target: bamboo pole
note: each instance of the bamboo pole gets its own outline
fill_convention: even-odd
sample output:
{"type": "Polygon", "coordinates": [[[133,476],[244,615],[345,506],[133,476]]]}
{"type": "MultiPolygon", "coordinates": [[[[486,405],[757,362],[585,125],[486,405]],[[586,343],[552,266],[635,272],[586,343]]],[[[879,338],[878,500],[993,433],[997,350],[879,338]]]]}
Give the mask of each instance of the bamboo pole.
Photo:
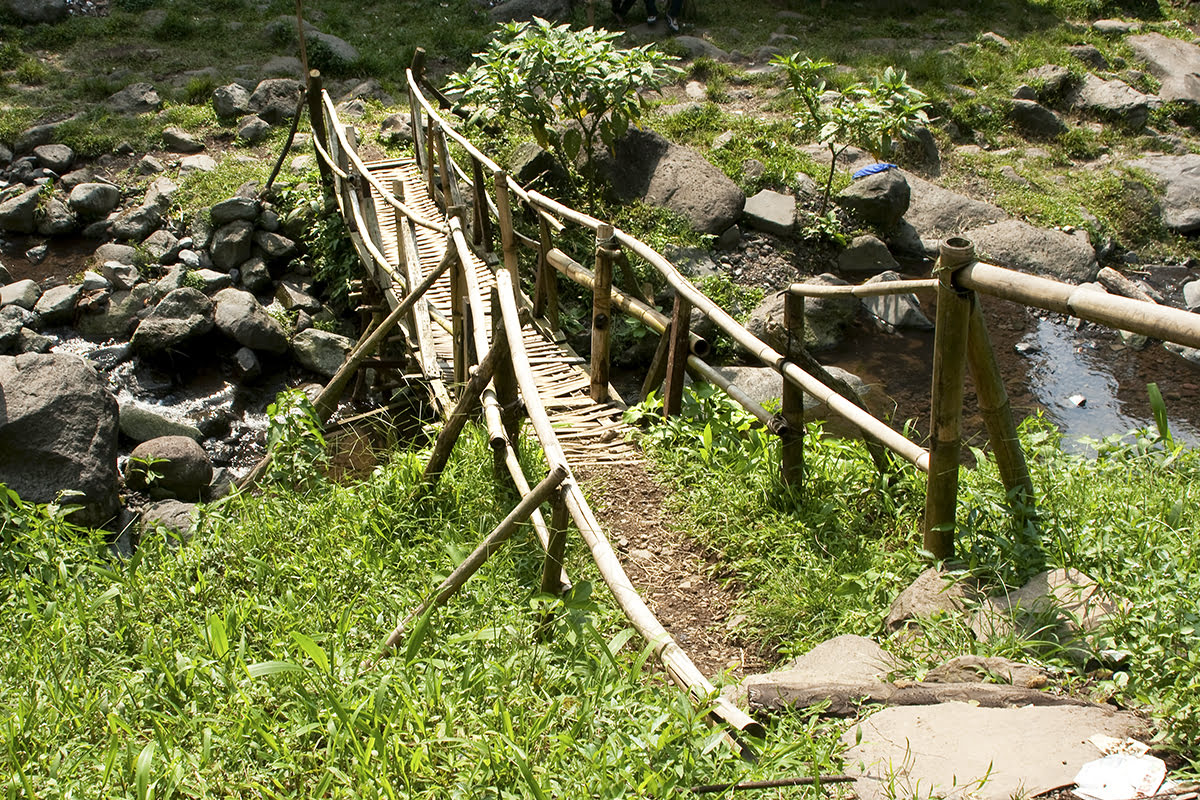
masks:
{"type": "Polygon", "coordinates": [[[500,231],[503,261],[505,267],[511,275],[514,286],[520,287],[518,270],[519,266],[514,234],[513,220],[509,192],[509,182],[507,174],[504,170],[496,169],[493,174],[496,197],[497,214],[500,231]]]}
{"type": "Polygon", "coordinates": [[[468,557],[442,582],[433,595],[422,602],[391,633],[371,665],[375,665],[384,654],[400,642],[408,626],[430,609],[443,606],[499,548],[535,510],[553,494],[568,476],[569,472],[564,466],[554,469],[488,534],[468,557]]]}
{"type": "Polygon", "coordinates": [[[691,303],[681,294],[676,294],[671,322],[669,343],[663,400],[663,413],[665,417],[677,416],[681,410],[684,375],[688,352],[688,334],[690,321],[691,303]]]}
{"type": "MultiPolygon", "coordinates": [[[[661,387],[666,377],[672,338],[670,325],[669,321],[666,328],[659,336],[659,341],[651,361],[641,389],[640,397],[643,401],[653,392],[661,387]]],[[[689,358],[689,362],[697,357],[693,355],[689,358]]]]}
{"type": "MultiPolygon", "coordinates": [[[[436,147],[435,141],[438,119],[431,115],[426,128],[425,149],[426,153],[425,174],[427,188],[429,197],[436,203],[437,198],[435,177],[436,147]]],[[[447,199],[443,198],[443,209],[447,199]]]]}
{"type": "Polygon", "coordinates": [[[559,595],[563,590],[560,576],[564,573],[563,563],[566,545],[569,516],[564,494],[560,491],[551,499],[552,507],[550,530],[550,538],[546,552],[540,586],[541,593],[559,595]]]}
{"type": "MultiPolygon", "coordinates": [[[[416,349],[423,373],[429,378],[440,378],[441,370],[437,363],[436,349],[431,328],[428,300],[422,295],[412,308],[411,325],[416,341],[416,349]]],[[[422,269],[419,251],[417,245],[416,232],[412,221],[398,211],[393,209],[405,275],[409,286],[419,285],[422,269]]],[[[399,180],[393,183],[393,190],[408,199],[404,186],[399,180]]],[[[446,254],[452,254],[452,249],[447,245],[446,254]]]]}
{"type": "MultiPolygon", "coordinates": [[[[785,485],[798,489],[802,488],[804,476],[804,421],[803,392],[799,387],[784,378],[782,388],[781,413],[786,427],[781,436],[781,479],[785,485]]],[[[784,297],[784,327],[790,337],[793,330],[800,329],[799,349],[803,349],[804,298],[790,293],[784,297]]]]}
{"type": "Polygon", "coordinates": [[[961,440],[961,420],[967,355],[966,350],[973,295],[958,290],[955,285],[955,273],[974,260],[974,247],[968,240],[955,237],[943,242],[935,271],[939,280],[935,334],[931,399],[931,445],[923,530],[925,549],[939,561],[951,558],[954,552],[954,534],[961,440]]]}
{"type": "Polygon", "coordinates": [[[462,200],[449,153],[443,126],[439,125],[436,128],[436,140],[438,156],[441,166],[441,180],[443,192],[443,201],[446,206],[462,207],[462,200]]]}
{"type": "Polygon", "coordinates": [[[780,427],[778,419],[770,414],[762,405],[751,397],[742,389],[696,355],[690,355],[687,364],[689,370],[694,376],[719,387],[731,398],[737,402],[748,412],[754,416],[761,424],[774,432],[778,433],[780,427]]]}
{"type": "Polygon", "coordinates": [[[559,322],[558,295],[557,277],[548,260],[549,253],[553,248],[549,226],[544,216],[539,215],[538,221],[539,229],[539,240],[537,250],[537,271],[534,290],[533,307],[535,317],[544,317],[550,322],[552,329],[558,330],[559,322]]]}
{"type": "MultiPolygon", "coordinates": [[[[572,480],[567,483],[566,501],[570,515],[586,541],[603,578],[627,617],[645,640],[653,646],[656,655],[674,681],[688,692],[694,702],[712,704],[712,714],[737,729],[759,738],[765,735],[764,727],[716,692],[716,688],[695,666],[646,605],[630,581],[576,482],[572,480]]],[[[513,282],[506,271],[498,271],[496,277],[499,298],[507,338],[513,342],[513,361],[531,425],[551,466],[566,465],[566,458],[533,380],[520,334],[520,325],[513,282]]]]}
{"type": "Polygon", "coordinates": [[[494,251],[494,238],[489,210],[489,203],[482,163],[477,159],[472,157],[474,204],[475,202],[477,229],[475,231],[476,242],[483,247],[485,253],[490,253],[494,251]]]}
{"type": "MultiPolygon", "coordinates": [[[[682,294],[737,343],[762,363],[779,371],[833,411],[858,427],[864,435],[879,442],[924,471],[928,471],[929,453],[897,431],[819,381],[747,331],[723,310],[695,288],[671,263],[643,242],[616,228],[614,237],[626,248],[645,260],[661,273],[676,292],[682,294]]],[[[561,204],[535,191],[529,191],[530,199],[539,208],[595,230],[598,220],[561,204]]]]}
{"type": "Polygon", "coordinates": [[[1033,484],[1019,439],[1006,388],[999,368],[980,306],[976,299],[970,315],[967,342],[967,362],[973,378],[980,410],[987,428],[1000,475],[1007,494],[1014,502],[1018,510],[1029,508],[1034,500],[1033,484]]]}
{"type": "Polygon", "coordinates": [[[593,300],[591,336],[590,395],[595,402],[603,403],[609,400],[610,347],[611,335],[611,298],[614,250],[611,226],[602,226],[596,233],[595,274],[595,289],[593,293],[593,300]]]}
{"type": "Polygon", "coordinates": [[[414,153],[416,164],[420,172],[424,169],[427,156],[425,149],[424,136],[425,121],[423,117],[423,109],[417,97],[410,91],[408,96],[409,102],[411,123],[413,134],[414,153]]]}
{"type": "MultiPolygon", "coordinates": [[[[515,447],[518,440],[521,420],[519,390],[510,353],[508,358],[504,359],[497,367],[493,380],[500,409],[501,425],[508,443],[515,447]]],[[[494,286],[490,293],[491,314],[493,325],[497,332],[493,338],[501,334],[502,317],[497,290],[494,286]]]]}
{"type": "Polygon", "coordinates": [[[831,285],[798,283],[790,285],[787,290],[789,294],[806,297],[854,296],[859,297],[882,296],[911,293],[917,291],[937,290],[938,282],[936,278],[926,279],[887,281],[856,285],[831,285]]]}
{"type": "MultiPolygon", "coordinates": [[[[310,69],[307,74],[307,99],[310,123],[315,138],[327,147],[328,143],[328,133],[326,129],[324,115],[320,98],[323,87],[321,72],[315,69],[310,69]]],[[[327,164],[322,159],[317,159],[322,184],[329,189],[333,187],[333,177],[327,164]]]]}

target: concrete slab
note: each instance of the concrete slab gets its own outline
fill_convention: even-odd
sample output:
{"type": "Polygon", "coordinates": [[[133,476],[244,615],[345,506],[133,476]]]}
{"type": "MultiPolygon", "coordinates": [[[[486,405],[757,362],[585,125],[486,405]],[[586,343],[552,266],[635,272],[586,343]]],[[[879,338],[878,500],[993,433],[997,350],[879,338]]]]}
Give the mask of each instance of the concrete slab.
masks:
{"type": "Polygon", "coordinates": [[[862,776],[855,783],[860,800],[887,800],[895,797],[994,800],[1029,797],[1070,783],[1083,764],[1101,755],[1086,739],[1099,732],[1119,738],[1144,735],[1145,723],[1134,715],[1098,707],[1055,706],[1051,707],[983,708],[963,703],[947,703],[934,706],[889,707],[866,719],[843,735],[843,743],[851,747],[845,754],[846,774],[862,776]]]}

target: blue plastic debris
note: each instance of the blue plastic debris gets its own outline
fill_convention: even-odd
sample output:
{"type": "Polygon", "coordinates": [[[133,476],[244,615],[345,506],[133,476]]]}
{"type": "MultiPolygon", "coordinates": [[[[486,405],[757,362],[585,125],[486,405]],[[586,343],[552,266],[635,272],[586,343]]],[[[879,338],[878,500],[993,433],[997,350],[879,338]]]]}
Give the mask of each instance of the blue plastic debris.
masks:
{"type": "Polygon", "coordinates": [[[856,171],[852,175],[853,179],[858,179],[870,175],[898,168],[897,165],[890,163],[877,163],[862,168],[856,171]]]}

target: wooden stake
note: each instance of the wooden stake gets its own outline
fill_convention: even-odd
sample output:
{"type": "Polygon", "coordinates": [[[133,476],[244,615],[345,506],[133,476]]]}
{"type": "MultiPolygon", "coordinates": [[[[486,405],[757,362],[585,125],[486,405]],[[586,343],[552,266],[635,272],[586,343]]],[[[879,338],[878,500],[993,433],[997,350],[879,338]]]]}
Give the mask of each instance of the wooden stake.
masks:
{"type": "MultiPolygon", "coordinates": [[[[493,379],[497,397],[501,407],[501,417],[505,434],[510,444],[515,448],[519,438],[519,431],[522,417],[521,412],[517,381],[510,352],[510,354],[498,364],[493,379]]],[[[493,328],[493,340],[503,337],[502,314],[499,303],[498,290],[492,286],[490,299],[493,328]]]]}
{"type": "MultiPolygon", "coordinates": [[[[311,128],[316,139],[329,151],[328,134],[325,123],[324,111],[321,100],[323,85],[321,73],[317,70],[311,68],[307,75],[308,88],[306,97],[308,106],[311,128]]],[[[331,190],[333,186],[333,176],[329,167],[323,159],[317,158],[322,184],[331,190]]]]}
{"type": "Polygon", "coordinates": [[[967,345],[967,360],[975,385],[979,408],[985,422],[1003,484],[1016,509],[1021,510],[1029,508],[1034,501],[1033,484],[1019,439],[1008,396],[978,301],[975,301],[970,315],[967,345]]]}
{"type": "Polygon", "coordinates": [[[595,280],[591,336],[590,397],[597,402],[602,403],[609,401],[608,389],[610,365],[612,268],[615,249],[612,242],[613,226],[605,224],[596,231],[595,280]]]}
{"type": "Polygon", "coordinates": [[[504,265],[512,278],[514,287],[520,287],[518,258],[517,254],[507,174],[504,170],[496,170],[493,174],[494,185],[496,194],[497,215],[500,232],[504,265]]]}
{"type": "Polygon", "coordinates": [[[931,396],[931,444],[924,521],[924,548],[938,560],[952,558],[954,551],[954,535],[961,440],[961,423],[969,323],[974,297],[970,292],[961,293],[954,284],[955,272],[975,260],[971,241],[956,236],[943,242],[935,272],[939,280],[931,396]]]}
{"type": "Polygon", "coordinates": [[[659,341],[645,377],[641,391],[641,397],[643,401],[654,391],[658,390],[662,385],[666,377],[672,338],[670,323],[668,322],[665,330],[660,335],[659,341]]]}
{"type": "Polygon", "coordinates": [[[439,123],[435,129],[437,150],[441,171],[441,179],[443,194],[443,201],[446,207],[452,206],[461,208],[462,202],[457,180],[448,151],[448,147],[444,130],[439,123]]]}
{"type": "MultiPolygon", "coordinates": [[[[804,458],[803,454],[804,430],[803,391],[789,380],[783,378],[781,414],[786,424],[781,434],[781,477],[784,484],[797,489],[802,488],[804,475],[804,458]]],[[[803,349],[804,303],[803,297],[787,294],[784,299],[784,327],[790,337],[793,330],[800,330],[800,341],[793,346],[803,349]]]]}
{"type": "Polygon", "coordinates": [[[386,652],[398,644],[408,626],[430,609],[443,606],[507,539],[511,537],[521,523],[525,522],[538,507],[555,492],[568,475],[568,470],[561,466],[556,468],[542,481],[492,530],[476,548],[442,583],[431,597],[426,599],[401,622],[388,637],[377,656],[369,666],[373,667],[386,652]]]}
{"type": "Polygon", "coordinates": [[[676,416],[681,410],[685,368],[689,349],[688,334],[690,322],[691,303],[682,294],[676,293],[672,317],[670,342],[665,380],[663,413],[665,417],[676,416]]]}
{"type": "Polygon", "coordinates": [[[541,593],[559,595],[562,591],[561,576],[564,572],[563,565],[569,519],[568,511],[562,491],[556,493],[551,500],[552,508],[550,528],[550,538],[544,563],[540,587],[541,593]]]}
{"type": "Polygon", "coordinates": [[[472,158],[473,176],[473,189],[476,225],[474,232],[474,239],[476,244],[482,247],[485,253],[493,253],[495,245],[486,187],[482,163],[477,158],[472,158]]]}
{"type": "Polygon", "coordinates": [[[555,318],[551,325],[556,330],[558,312],[557,305],[557,286],[554,271],[548,263],[548,254],[553,246],[549,226],[544,216],[538,214],[539,238],[533,304],[534,317],[548,317],[548,311],[552,312],[555,318]],[[551,293],[554,301],[551,309],[551,293]]]}

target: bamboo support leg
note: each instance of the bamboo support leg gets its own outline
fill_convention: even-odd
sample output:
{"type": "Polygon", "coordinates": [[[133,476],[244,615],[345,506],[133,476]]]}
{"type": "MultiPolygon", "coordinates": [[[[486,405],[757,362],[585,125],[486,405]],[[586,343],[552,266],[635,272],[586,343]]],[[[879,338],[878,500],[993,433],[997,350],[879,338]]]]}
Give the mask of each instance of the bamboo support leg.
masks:
{"type": "MultiPolygon", "coordinates": [[[[498,363],[493,379],[497,397],[501,407],[501,418],[504,430],[509,442],[515,448],[518,441],[522,415],[517,381],[511,355],[498,363]]],[[[491,295],[491,310],[494,330],[493,339],[503,338],[502,317],[497,290],[493,287],[491,295]]]]}
{"type": "MultiPolygon", "coordinates": [[[[313,69],[308,72],[308,87],[306,95],[308,106],[310,125],[316,138],[325,149],[329,151],[328,135],[321,98],[323,84],[321,73],[317,70],[313,69]]],[[[328,188],[333,188],[333,176],[329,166],[323,159],[318,158],[317,162],[320,173],[322,185],[328,188]]]]}
{"type": "Polygon", "coordinates": [[[540,587],[540,591],[545,594],[560,594],[562,590],[561,578],[566,544],[569,515],[564,495],[560,490],[552,499],[552,509],[550,529],[550,538],[544,563],[540,587]]]}
{"type": "Polygon", "coordinates": [[[654,391],[658,390],[662,385],[666,377],[672,337],[670,322],[660,337],[659,342],[648,369],[641,391],[641,397],[643,401],[654,391]]]}
{"type": "Polygon", "coordinates": [[[525,522],[538,507],[555,492],[568,475],[568,469],[559,465],[542,481],[508,514],[461,564],[445,579],[432,596],[424,601],[405,618],[390,635],[372,665],[389,650],[398,644],[408,626],[430,609],[443,606],[514,532],[521,523],[525,522]]]}
{"type": "MultiPolygon", "coordinates": [[[[804,458],[803,454],[804,434],[803,390],[785,378],[782,389],[782,416],[786,424],[781,434],[781,477],[784,484],[797,489],[803,487],[804,469],[804,458]]],[[[804,305],[803,298],[788,294],[785,298],[784,321],[785,330],[802,329],[804,320],[804,305]]]]}
{"type": "Polygon", "coordinates": [[[612,240],[613,227],[604,223],[596,232],[595,285],[593,293],[593,306],[591,340],[590,397],[597,402],[602,403],[609,401],[610,344],[611,338],[611,294],[614,251],[612,240]]]}
{"type": "Polygon", "coordinates": [[[513,285],[519,289],[520,285],[516,244],[507,174],[504,170],[496,170],[493,175],[496,197],[497,214],[500,231],[504,266],[512,277],[513,285]]]}
{"type": "Polygon", "coordinates": [[[939,278],[931,398],[931,445],[924,520],[924,547],[935,559],[944,560],[953,556],[960,452],[962,407],[967,356],[966,348],[973,296],[970,292],[962,293],[954,286],[954,272],[974,260],[974,249],[970,242],[961,238],[953,238],[943,242],[936,272],[939,278]]]}
{"type": "Polygon", "coordinates": [[[686,363],[689,353],[689,331],[691,304],[682,294],[676,294],[670,328],[671,333],[665,381],[663,412],[666,417],[675,416],[680,414],[686,363]]]}
{"type": "Polygon", "coordinates": [[[976,301],[971,311],[967,344],[967,358],[976,389],[980,411],[984,419],[1005,489],[1017,509],[1027,509],[1034,501],[1033,485],[1018,435],[1007,393],[979,304],[976,301]]]}

